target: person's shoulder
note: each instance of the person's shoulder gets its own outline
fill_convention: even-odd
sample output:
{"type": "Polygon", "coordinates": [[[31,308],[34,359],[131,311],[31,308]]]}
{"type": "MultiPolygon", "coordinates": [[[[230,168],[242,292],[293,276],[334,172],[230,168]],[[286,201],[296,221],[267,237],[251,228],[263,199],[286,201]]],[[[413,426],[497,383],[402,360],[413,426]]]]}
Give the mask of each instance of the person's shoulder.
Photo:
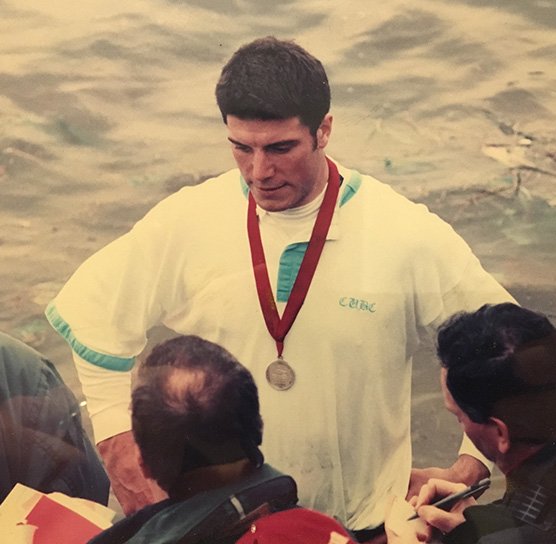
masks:
{"type": "Polygon", "coordinates": [[[37,390],[37,385],[41,378],[41,370],[42,362],[39,354],[31,348],[7,334],[0,332],[0,401],[4,402],[9,399],[22,395],[33,396],[37,390]]]}
{"type": "Polygon", "coordinates": [[[23,342],[1,331],[0,332],[0,364],[5,369],[21,372],[31,369],[40,368],[43,364],[44,357],[38,352],[23,342]]]}
{"type": "Polygon", "coordinates": [[[197,184],[184,186],[175,192],[166,197],[157,204],[156,208],[165,208],[167,212],[173,208],[178,208],[183,209],[183,206],[196,206],[200,204],[214,206],[222,205],[235,199],[245,199],[244,193],[242,189],[241,176],[238,169],[233,169],[206,179],[197,184]]]}
{"type": "Polygon", "coordinates": [[[512,516],[510,511],[500,503],[500,500],[493,503],[473,506],[468,508],[464,511],[465,522],[455,528],[443,538],[443,544],[479,544],[505,542],[505,540],[499,540],[504,533],[506,539],[510,535],[514,535],[518,533],[523,524],[512,516]]]}
{"type": "Polygon", "coordinates": [[[238,169],[231,169],[220,174],[206,178],[196,184],[184,186],[174,193],[168,196],[165,200],[169,201],[176,200],[188,200],[192,198],[200,199],[209,197],[219,201],[227,199],[231,194],[242,195],[241,175],[238,169]]]}
{"type": "Polygon", "coordinates": [[[526,543],[545,544],[553,544],[556,540],[556,529],[543,530],[538,527],[527,524],[514,518],[506,508],[497,502],[485,505],[479,505],[467,508],[464,512],[466,521],[447,534],[442,539],[443,544],[522,544],[526,543]]]}
{"type": "Polygon", "coordinates": [[[413,231],[417,225],[423,229],[442,230],[447,226],[446,222],[428,208],[425,204],[414,201],[402,194],[386,183],[369,174],[364,174],[355,169],[349,169],[339,165],[339,170],[344,180],[340,201],[340,206],[351,213],[358,209],[360,214],[364,214],[367,218],[374,217],[376,221],[394,232],[409,230],[413,231]]]}
{"type": "Polygon", "coordinates": [[[270,480],[274,478],[283,478],[281,477],[291,478],[290,476],[282,472],[271,465],[267,463],[263,463],[259,468],[253,471],[252,475],[254,480],[270,480]]]}
{"type": "Polygon", "coordinates": [[[28,347],[24,344],[18,340],[4,332],[0,331],[0,354],[3,358],[8,353],[28,351],[28,347]]]}
{"type": "Polygon", "coordinates": [[[118,521],[113,525],[99,534],[88,542],[88,544],[108,544],[119,543],[124,544],[134,538],[149,521],[157,516],[173,505],[176,502],[166,498],[166,500],[146,506],[140,510],[118,521]]]}
{"type": "Polygon", "coordinates": [[[424,261],[436,262],[440,259],[447,263],[445,256],[449,254],[452,260],[456,254],[466,260],[470,253],[469,247],[448,222],[432,211],[423,203],[415,202],[398,192],[387,184],[370,175],[362,174],[355,170],[351,170],[341,167],[340,171],[344,177],[345,188],[339,205],[342,210],[342,222],[350,228],[359,229],[365,224],[364,232],[373,237],[375,232],[380,232],[381,244],[389,244],[396,249],[396,253],[411,262],[424,261]]]}
{"type": "Polygon", "coordinates": [[[220,214],[226,210],[235,210],[242,201],[247,202],[242,186],[239,170],[233,169],[207,179],[198,184],[185,186],[161,200],[145,215],[144,219],[149,224],[153,222],[166,225],[178,222],[182,224],[190,219],[198,220],[201,213],[205,212],[209,215],[214,215],[215,211],[220,214]]]}
{"type": "Polygon", "coordinates": [[[380,180],[373,175],[361,172],[357,169],[347,168],[340,164],[336,163],[343,180],[343,185],[342,204],[347,203],[349,201],[357,202],[361,205],[374,205],[378,209],[385,210],[391,207],[400,208],[406,208],[409,210],[414,210],[418,213],[430,213],[425,205],[413,201],[396,190],[390,185],[380,180]]]}

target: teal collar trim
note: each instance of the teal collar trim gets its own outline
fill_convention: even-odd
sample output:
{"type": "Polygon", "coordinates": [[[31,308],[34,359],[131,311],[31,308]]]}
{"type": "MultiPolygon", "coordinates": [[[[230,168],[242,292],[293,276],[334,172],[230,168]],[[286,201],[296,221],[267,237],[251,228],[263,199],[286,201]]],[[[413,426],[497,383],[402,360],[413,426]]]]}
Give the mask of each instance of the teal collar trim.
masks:
{"type": "MultiPolygon", "coordinates": [[[[279,266],[276,296],[277,302],[287,302],[294,284],[308,245],[308,242],[298,242],[287,246],[281,256],[279,266]]],[[[362,183],[362,179],[361,174],[357,171],[351,169],[351,175],[348,181],[344,180],[342,184],[342,191],[338,207],[342,207],[353,198],[358,191],[362,183]]],[[[249,189],[247,184],[242,176],[240,176],[241,189],[246,199],[248,197],[249,189]]]]}
{"type": "Polygon", "coordinates": [[[360,187],[362,182],[361,174],[354,170],[352,170],[351,177],[344,185],[341,197],[339,206],[341,207],[345,205],[356,194],[360,187]]]}
{"type": "MultiPolygon", "coordinates": [[[[286,303],[288,300],[299,270],[307,248],[308,242],[298,242],[287,246],[281,256],[279,265],[276,295],[277,302],[286,303]]],[[[339,205],[341,207],[345,205],[357,192],[361,186],[362,180],[360,173],[353,170],[349,181],[343,183],[343,189],[339,205]]]]}
{"type": "Polygon", "coordinates": [[[277,288],[277,302],[287,302],[302,263],[306,250],[308,246],[308,242],[298,242],[287,246],[280,258],[277,288]]]}
{"type": "Polygon", "coordinates": [[[70,326],[59,314],[53,302],[51,302],[48,306],[45,312],[47,319],[51,325],[67,342],[75,353],[88,362],[92,364],[109,370],[118,371],[128,371],[134,366],[135,358],[122,358],[108,355],[97,352],[80,343],[75,337],[70,326]]]}
{"type": "Polygon", "coordinates": [[[240,175],[240,179],[241,189],[245,198],[247,199],[248,197],[249,192],[249,188],[242,175],[240,175]]]}

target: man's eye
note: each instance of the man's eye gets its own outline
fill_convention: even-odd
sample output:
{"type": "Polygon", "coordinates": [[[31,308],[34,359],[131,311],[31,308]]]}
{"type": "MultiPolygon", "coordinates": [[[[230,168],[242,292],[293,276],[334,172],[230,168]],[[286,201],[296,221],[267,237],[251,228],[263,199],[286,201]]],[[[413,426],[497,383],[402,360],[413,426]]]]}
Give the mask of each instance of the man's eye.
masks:
{"type": "Polygon", "coordinates": [[[283,146],[273,146],[270,150],[271,152],[279,154],[283,154],[287,153],[292,149],[292,145],[285,145],[283,146]]]}
{"type": "Polygon", "coordinates": [[[250,148],[247,146],[242,145],[238,144],[234,144],[234,149],[246,153],[250,151],[250,148]]]}

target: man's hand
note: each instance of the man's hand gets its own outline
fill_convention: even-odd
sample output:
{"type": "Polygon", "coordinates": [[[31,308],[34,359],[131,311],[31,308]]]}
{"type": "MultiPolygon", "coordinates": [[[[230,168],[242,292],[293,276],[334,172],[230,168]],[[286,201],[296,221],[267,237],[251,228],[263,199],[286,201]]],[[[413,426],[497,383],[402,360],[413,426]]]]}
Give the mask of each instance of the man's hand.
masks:
{"type": "Polygon", "coordinates": [[[469,485],[473,484],[482,479],[488,477],[490,473],[486,466],[479,460],[467,454],[464,454],[459,456],[455,463],[450,467],[445,469],[434,467],[422,469],[412,469],[411,474],[410,482],[406,499],[408,500],[415,496],[419,495],[421,487],[427,483],[429,479],[434,478],[469,485]]]}
{"type": "Polygon", "coordinates": [[[131,430],[117,435],[101,442],[97,445],[100,454],[104,462],[106,470],[110,479],[114,493],[120,503],[125,514],[128,515],[149,504],[155,503],[167,497],[164,491],[158,486],[154,480],[145,478],[141,469],[139,450],[135,442],[131,430]]]}
{"type": "Polygon", "coordinates": [[[408,518],[412,516],[415,512],[412,504],[405,501],[399,497],[394,497],[386,510],[385,521],[385,528],[388,544],[418,544],[422,542],[429,542],[431,535],[431,529],[424,521],[418,518],[414,520],[408,521],[408,518]]]}
{"type": "Polygon", "coordinates": [[[449,532],[465,521],[463,514],[464,509],[477,503],[474,498],[470,498],[464,499],[455,504],[449,512],[446,512],[429,504],[453,493],[463,491],[467,486],[460,483],[455,483],[437,479],[431,479],[427,484],[422,487],[415,505],[416,510],[420,518],[428,524],[444,533],[449,532]]]}

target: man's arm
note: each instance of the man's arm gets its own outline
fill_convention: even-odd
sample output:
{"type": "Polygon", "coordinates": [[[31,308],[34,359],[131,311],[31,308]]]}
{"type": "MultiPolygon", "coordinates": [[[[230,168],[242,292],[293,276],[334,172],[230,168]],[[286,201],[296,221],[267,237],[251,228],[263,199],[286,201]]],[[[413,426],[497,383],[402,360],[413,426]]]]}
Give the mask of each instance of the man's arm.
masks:
{"type": "Polygon", "coordinates": [[[410,482],[407,495],[408,500],[413,497],[419,495],[420,490],[431,478],[440,479],[456,483],[462,483],[470,485],[489,476],[490,472],[489,468],[480,460],[468,454],[461,454],[450,468],[446,468],[432,467],[420,469],[414,467],[411,471],[410,482]]]}
{"type": "Polygon", "coordinates": [[[413,468],[411,472],[409,489],[408,490],[408,498],[419,494],[421,486],[425,485],[431,477],[457,483],[463,483],[467,485],[471,485],[489,476],[492,469],[493,465],[475,446],[469,438],[464,434],[459,451],[459,455],[455,462],[450,467],[446,468],[431,467],[420,469],[413,468]]]}
{"type": "Polygon", "coordinates": [[[187,252],[181,236],[183,229],[176,229],[177,219],[183,216],[183,196],[172,195],[157,205],[127,233],[112,242],[87,259],[74,273],[46,310],[47,318],[56,331],[64,337],[71,347],[92,422],[96,443],[103,443],[100,449],[108,470],[115,491],[125,511],[129,512],[151,499],[143,491],[146,486],[139,467],[135,450],[128,452],[124,446],[132,444],[131,435],[119,436],[130,431],[131,423],[129,408],[131,388],[131,370],[134,355],[142,352],[147,342],[147,331],[159,324],[166,312],[171,313],[183,304],[183,259],[187,252]],[[137,505],[126,498],[136,492],[143,497],[137,505]],[[183,251],[176,252],[174,247],[180,247],[183,251]]]}
{"type": "Polygon", "coordinates": [[[125,514],[128,515],[147,505],[165,499],[166,495],[153,480],[144,477],[139,460],[139,451],[132,434],[129,407],[131,384],[131,373],[110,371],[88,363],[74,353],[73,356],[80,381],[87,400],[87,405],[93,427],[98,449],[110,479],[113,491],[125,514]]]}
{"type": "Polygon", "coordinates": [[[121,505],[124,512],[127,516],[149,504],[155,503],[167,498],[166,493],[158,486],[154,480],[145,478],[140,465],[140,454],[131,431],[128,431],[104,440],[97,445],[100,454],[103,460],[112,485],[113,492],[121,505]]]}
{"type": "MultiPolygon", "coordinates": [[[[462,246],[460,252],[468,255],[466,265],[457,271],[457,281],[451,289],[445,291],[438,289],[442,294],[440,303],[437,307],[433,305],[436,316],[431,320],[426,322],[425,327],[433,337],[438,327],[448,318],[459,311],[474,311],[483,305],[488,303],[515,302],[512,296],[489,274],[485,271],[478,260],[469,250],[462,246]]],[[[489,476],[492,465],[471,442],[468,437],[464,435],[458,458],[449,468],[432,467],[421,469],[412,468],[408,493],[409,498],[418,494],[422,485],[426,484],[429,478],[437,478],[470,485],[483,478],[489,476]]],[[[449,271],[454,274],[453,267],[446,267],[444,259],[438,262],[439,277],[450,277],[449,271]]],[[[452,235],[454,244],[446,246],[456,248],[464,241],[457,236],[452,235]]],[[[424,308],[434,297],[425,297],[424,308]]],[[[426,276],[435,277],[432,273],[426,276]]],[[[423,315],[429,313],[424,310],[423,315]]]]}
{"type": "Polygon", "coordinates": [[[95,442],[98,443],[118,434],[131,430],[130,400],[131,396],[131,371],[117,371],[109,370],[87,362],[74,352],[72,352],[74,363],[84,396],[87,400],[87,408],[93,428],[95,442]]]}

